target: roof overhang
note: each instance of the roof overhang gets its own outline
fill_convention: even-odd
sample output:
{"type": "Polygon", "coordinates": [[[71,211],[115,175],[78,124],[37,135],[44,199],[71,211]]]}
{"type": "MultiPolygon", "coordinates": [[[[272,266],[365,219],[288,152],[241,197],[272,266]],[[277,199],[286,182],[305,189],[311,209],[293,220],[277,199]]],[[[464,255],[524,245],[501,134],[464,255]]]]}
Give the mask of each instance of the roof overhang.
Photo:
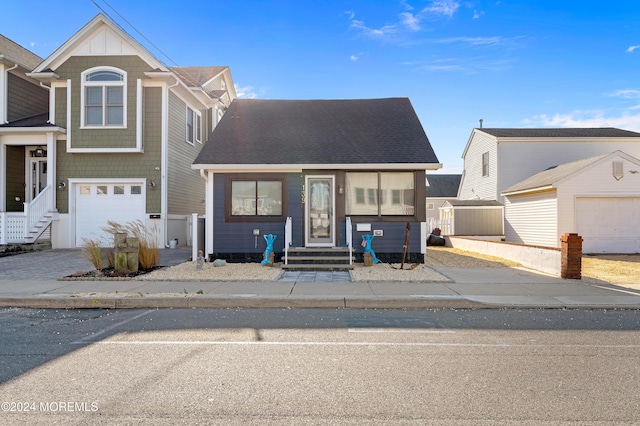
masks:
{"type": "Polygon", "coordinates": [[[502,192],[501,195],[504,196],[519,195],[528,193],[539,192],[549,191],[555,189],[556,189],[554,185],[546,185],[548,186],[544,186],[533,188],[531,188],[514,191],[506,192],[502,192]]]}
{"type": "Polygon", "coordinates": [[[0,126],[0,135],[17,134],[44,134],[51,133],[62,134],[66,134],[66,129],[58,126],[32,127],[4,127],[0,126]]]}
{"type": "Polygon", "coordinates": [[[250,172],[254,173],[259,172],[278,172],[283,173],[300,172],[303,170],[399,170],[437,170],[443,166],[439,163],[388,163],[374,164],[370,163],[366,164],[360,163],[348,164],[343,164],[192,164],[192,169],[199,170],[204,170],[215,173],[229,173],[250,172]]]}

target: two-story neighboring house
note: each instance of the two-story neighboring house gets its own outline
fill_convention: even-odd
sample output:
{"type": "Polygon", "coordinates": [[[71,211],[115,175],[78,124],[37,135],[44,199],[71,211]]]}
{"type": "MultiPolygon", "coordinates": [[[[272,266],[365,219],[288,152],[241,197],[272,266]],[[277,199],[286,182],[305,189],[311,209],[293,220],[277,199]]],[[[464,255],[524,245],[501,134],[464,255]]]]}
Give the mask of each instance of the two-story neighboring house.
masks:
{"type": "Polygon", "coordinates": [[[504,203],[504,198],[501,194],[503,190],[550,167],[620,150],[635,157],[640,157],[640,133],[614,128],[474,128],[462,155],[464,162],[464,170],[458,199],[496,200],[504,203]]]}
{"type": "Polygon", "coordinates": [[[228,106],[236,96],[229,68],[222,66],[190,67],[168,67],[105,16],[99,14],[48,57],[36,64],[26,76],[46,93],[48,115],[34,125],[42,135],[38,140],[24,135],[35,123],[8,120],[8,124],[0,128],[0,169],[7,172],[1,174],[0,188],[5,191],[3,212],[8,212],[9,192],[24,184],[24,205],[13,206],[26,217],[15,233],[5,231],[2,236],[6,242],[32,241],[47,228],[54,248],[83,246],[84,238],[112,240],[100,230],[110,220],[123,224],[139,220],[150,229],[156,228],[160,247],[175,239],[184,244],[189,239],[188,225],[193,213],[204,213],[205,182],[198,172],[189,167],[228,106]],[[6,138],[2,132],[16,134],[6,138]]]}
{"type": "Polygon", "coordinates": [[[583,248],[586,253],[640,252],[640,228],[637,211],[640,205],[640,169],[637,164],[640,157],[640,133],[614,128],[534,128],[528,129],[482,128],[473,130],[463,154],[464,171],[459,194],[461,200],[497,201],[504,204],[505,239],[510,242],[557,247],[561,236],[566,233],[578,233],[584,238],[583,248]]]}

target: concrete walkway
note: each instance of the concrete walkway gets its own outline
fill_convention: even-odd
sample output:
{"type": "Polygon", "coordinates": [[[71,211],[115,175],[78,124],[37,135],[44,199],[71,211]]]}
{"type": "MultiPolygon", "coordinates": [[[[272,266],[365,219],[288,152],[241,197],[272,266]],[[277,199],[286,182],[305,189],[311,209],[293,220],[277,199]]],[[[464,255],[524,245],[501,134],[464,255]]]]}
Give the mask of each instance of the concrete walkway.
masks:
{"type": "MultiPolygon", "coordinates": [[[[43,308],[147,308],[172,307],[176,308],[239,307],[318,307],[341,308],[499,308],[640,309],[640,292],[606,284],[591,284],[576,280],[566,280],[519,268],[466,268],[434,267],[436,271],[449,278],[452,282],[351,282],[339,274],[311,274],[304,272],[283,274],[281,280],[272,282],[130,281],[58,281],[57,279],[75,272],[94,269],[78,250],[50,250],[0,258],[0,306],[43,308]]],[[[188,249],[162,249],[160,264],[170,266],[186,261],[192,252],[188,249]]]]}

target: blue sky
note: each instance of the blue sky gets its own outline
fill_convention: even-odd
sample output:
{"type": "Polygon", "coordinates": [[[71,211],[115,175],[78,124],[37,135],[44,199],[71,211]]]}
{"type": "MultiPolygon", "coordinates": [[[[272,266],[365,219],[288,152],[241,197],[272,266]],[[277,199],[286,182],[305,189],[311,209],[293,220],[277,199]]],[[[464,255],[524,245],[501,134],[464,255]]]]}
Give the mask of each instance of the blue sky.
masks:
{"type": "Polygon", "coordinates": [[[459,173],[463,169],[461,156],[471,131],[483,118],[485,127],[617,127],[640,132],[640,2],[565,1],[403,0],[291,1],[287,0],[239,1],[194,0],[187,2],[128,0],[69,0],[57,6],[46,0],[5,2],[0,33],[45,58],[100,12],[97,4],[117,23],[167,65],[229,65],[240,96],[268,99],[320,99],[409,97],[446,173],[459,173]]]}

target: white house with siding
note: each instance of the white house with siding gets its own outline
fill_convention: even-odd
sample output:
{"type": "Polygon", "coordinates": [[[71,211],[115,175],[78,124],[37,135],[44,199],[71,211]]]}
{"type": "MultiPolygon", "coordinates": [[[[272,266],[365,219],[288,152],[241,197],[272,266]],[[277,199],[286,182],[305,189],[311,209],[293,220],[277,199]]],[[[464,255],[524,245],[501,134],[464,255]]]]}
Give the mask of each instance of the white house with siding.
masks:
{"type": "Polygon", "coordinates": [[[640,133],[612,128],[474,128],[471,134],[462,156],[464,163],[464,170],[458,198],[462,200],[496,200],[503,203],[502,191],[550,167],[587,158],[610,153],[619,150],[640,159],[640,133]]]}
{"type": "Polygon", "coordinates": [[[575,232],[583,238],[583,253],[640,253],[640,159],[623,152],[615,152],[559,165],[534,175],[504,190],[502,194],[505,200],[505,236],[507,241],[531,245],[558,247],[560,238],[564,233],[575,232]]]}

